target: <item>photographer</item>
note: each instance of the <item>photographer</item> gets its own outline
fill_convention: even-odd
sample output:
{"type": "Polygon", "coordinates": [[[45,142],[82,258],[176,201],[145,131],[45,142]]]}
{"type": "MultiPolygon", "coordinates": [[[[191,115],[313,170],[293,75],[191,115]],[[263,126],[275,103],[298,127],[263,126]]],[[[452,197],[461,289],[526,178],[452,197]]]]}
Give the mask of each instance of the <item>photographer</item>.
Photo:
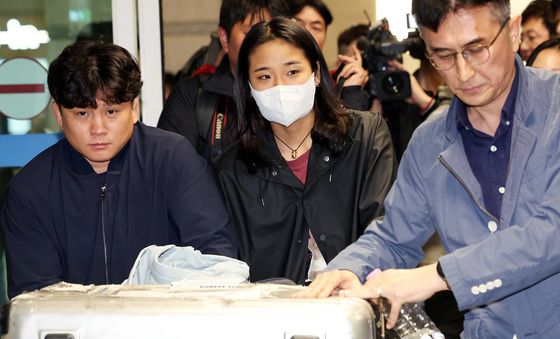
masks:
{"type": "Polygon", "coordinates": [[[409,37],[401,41],[397,40],[390,30],[386,19],[381,19],[368,30],[364,30],[362,25],[353,26],[339,35],[339,52],[343,52],[343,47],[356,45],[363,52],[364,66],[370,73],[368,88],[372,100],[370,104],[371,110],[382,112],[389,126],[398,159],[400,159],[415,129],[432,114],[442,111],[451,99],[451,95],[445,86],[442,78],[424,55],[425,45],[418,35],[417,31],[409,33],[409,37]],[[411,75],[406,72],[400,60],[401,54],[407,51],[413,57],[421,61],[420,68],[411,75]]]}
{"type": "MultiPolygon", "coordinates": [[[[369,96],[364,87],[368,80],[368,73],[362,66],[362,57],[358,49],[354,48],[348,55],[338,55],[338,62],[339,66],[337,70],[331,72],[332,78],[337,83],[336,93],[345,107],[358,110],[368,110],[369,106],[369,96]]],[[[290,0],[289,3],[293,19],[301,26],[305,28],[313,37],[319,48],[323,49],[326,38],[328,26],[332,23],[333,19],[332,15],[326,4],[321,0],[290,0]]]]}
{"type": "MultiPolygon", "coordinates": [[[[359,49],[357,43],[359,38],[367,38],[369,30],[370,30],[369,25],[363,24],[359,24],[352,26],[340,33],[337,39],[338,53],[338,62],[337,66],[342,70],[344,58],[350,58],[354,59],[355,55],[359,54],[360,67],[363,69],[363,64],[362,57],[363,51],[359,49]]],[[[361,88],[364,89],[367,97],[367,105],[361,109],[364,110],[369,110],[373,112],[382,112],[381,102],[378,100],[374,100],[374,97],[369,94],[368,83],[369,74],[365,79],[365,83],[361,84],[361,88]]]]}
{"type": "MultiPolygon", "coordinates": [[[[400,160],[410,140],[415,129],[423,122],[428,119],[431,119],[444,110],[449,104],[452,96],[440,75],[422,53],[412,50],[409,53],[415,58],[420,59],[420,66],[413,74],[409,75],[411,93],[409,97],[403,100],[382,102],[382,109],[392,135],[398,159],[400,160]]],[[[399,71],[404,71],[403,64],[396,60],[392,60],[387,63],[390,65],[390,70],[399,71]]]]}
{"type": "Polygon", "coordinates": [[[239,49],[247,31],[256,23],[277,16],[285,16],[291,14],[287,5],[284,0],[223,0],[220,9],[218,33],[222,47],[226,54],[217,68],[210,65],[203,66],[192,76],[179,81],[175,86],[164,106],[157,126],[162,129],[181,134],[191,142],[199,154],[210,161],[223,152],[232,143],[236,141],[231,138],[230,127],[237,117],[233,96],[233,86],[239,49]]]}
{"type": "Polygon", "coordinates": [[[519,53],[523,60],[527,61],[532,52],[538,45],[551,38],[555,37],[556,31],[555,12],[554,14],[552,3],[547,0],[534,0],[528,5],[522,13],[521,28],[521,41],[519,49],[519,53]]]}

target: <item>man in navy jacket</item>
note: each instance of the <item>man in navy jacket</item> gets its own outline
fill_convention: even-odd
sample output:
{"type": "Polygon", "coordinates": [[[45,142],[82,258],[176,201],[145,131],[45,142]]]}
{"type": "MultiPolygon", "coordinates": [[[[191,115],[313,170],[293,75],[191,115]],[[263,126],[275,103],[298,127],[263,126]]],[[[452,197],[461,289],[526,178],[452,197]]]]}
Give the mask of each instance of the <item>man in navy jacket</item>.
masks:
{"type": "Polygon", "coordinates": [[[53,98],[52,110],[65,138],[40,154],[21,170],[8,187],[0,218],[5,234],[8,271],[8,293],[10,297],[61,281],[86,284],[121,283],[127,276],[140,250],[149,245],[175,244],[192,246],[204,253],[235,256],[237,249],[234,232],[224,205],[205,160],[199,156],[188,141],[181,136],[146,126],[138,121],[138,97],[142,85],[139,68],[130,54],[122,47],[90,41],[83,41],[67,47],[51,64],[48,77],[49,90],[53,98]]]}

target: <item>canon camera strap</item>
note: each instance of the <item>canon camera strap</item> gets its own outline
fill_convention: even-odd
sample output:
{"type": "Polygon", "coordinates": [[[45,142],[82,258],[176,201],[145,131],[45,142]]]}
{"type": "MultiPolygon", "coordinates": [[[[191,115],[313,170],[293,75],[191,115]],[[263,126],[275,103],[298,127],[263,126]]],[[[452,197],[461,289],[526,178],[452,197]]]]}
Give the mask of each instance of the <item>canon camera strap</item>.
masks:
{"type": "Polygon", "coordinates": [[[229,98],[226,96],[220,95],[219,99],[215,107],[214,113],[212,118],[211,131],[211,142],[212,158],[214,158],[222,153],[223,149],[223,132],[226,126],[227,122],[228,113],[229,105],[229,98]]]}

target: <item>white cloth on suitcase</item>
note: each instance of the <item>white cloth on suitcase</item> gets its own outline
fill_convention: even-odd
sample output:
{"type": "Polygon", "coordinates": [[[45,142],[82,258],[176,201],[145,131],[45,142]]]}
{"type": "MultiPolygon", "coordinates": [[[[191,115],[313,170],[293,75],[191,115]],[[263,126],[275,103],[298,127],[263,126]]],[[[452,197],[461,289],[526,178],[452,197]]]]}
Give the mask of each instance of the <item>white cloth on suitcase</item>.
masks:
{"type": "Polygon", "coordinates": [[[249,266],[244,262],[224,256],[204,254],[190,246],[184,247],[173,245],[160,246],[152,245],[143,249],[139,254],[127,279],[122,284],[127,285],[154,284],[195,285],[239,284],[247,281],[249,276],[249,266]]]}

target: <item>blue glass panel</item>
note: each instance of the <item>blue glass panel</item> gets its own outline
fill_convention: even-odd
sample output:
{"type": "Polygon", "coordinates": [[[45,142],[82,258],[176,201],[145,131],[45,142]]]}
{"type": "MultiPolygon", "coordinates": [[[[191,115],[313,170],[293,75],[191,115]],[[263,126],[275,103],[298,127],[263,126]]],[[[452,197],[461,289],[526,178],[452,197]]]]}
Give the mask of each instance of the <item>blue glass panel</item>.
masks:
{"type": "Polygon", "coordinates": [[[64,136],[60,132],[55,134],[37,134],[15,135],[0,135],[0,168],[7,167],[22,167],[34,157],[42,151],[55,143],[64,136]]]}

